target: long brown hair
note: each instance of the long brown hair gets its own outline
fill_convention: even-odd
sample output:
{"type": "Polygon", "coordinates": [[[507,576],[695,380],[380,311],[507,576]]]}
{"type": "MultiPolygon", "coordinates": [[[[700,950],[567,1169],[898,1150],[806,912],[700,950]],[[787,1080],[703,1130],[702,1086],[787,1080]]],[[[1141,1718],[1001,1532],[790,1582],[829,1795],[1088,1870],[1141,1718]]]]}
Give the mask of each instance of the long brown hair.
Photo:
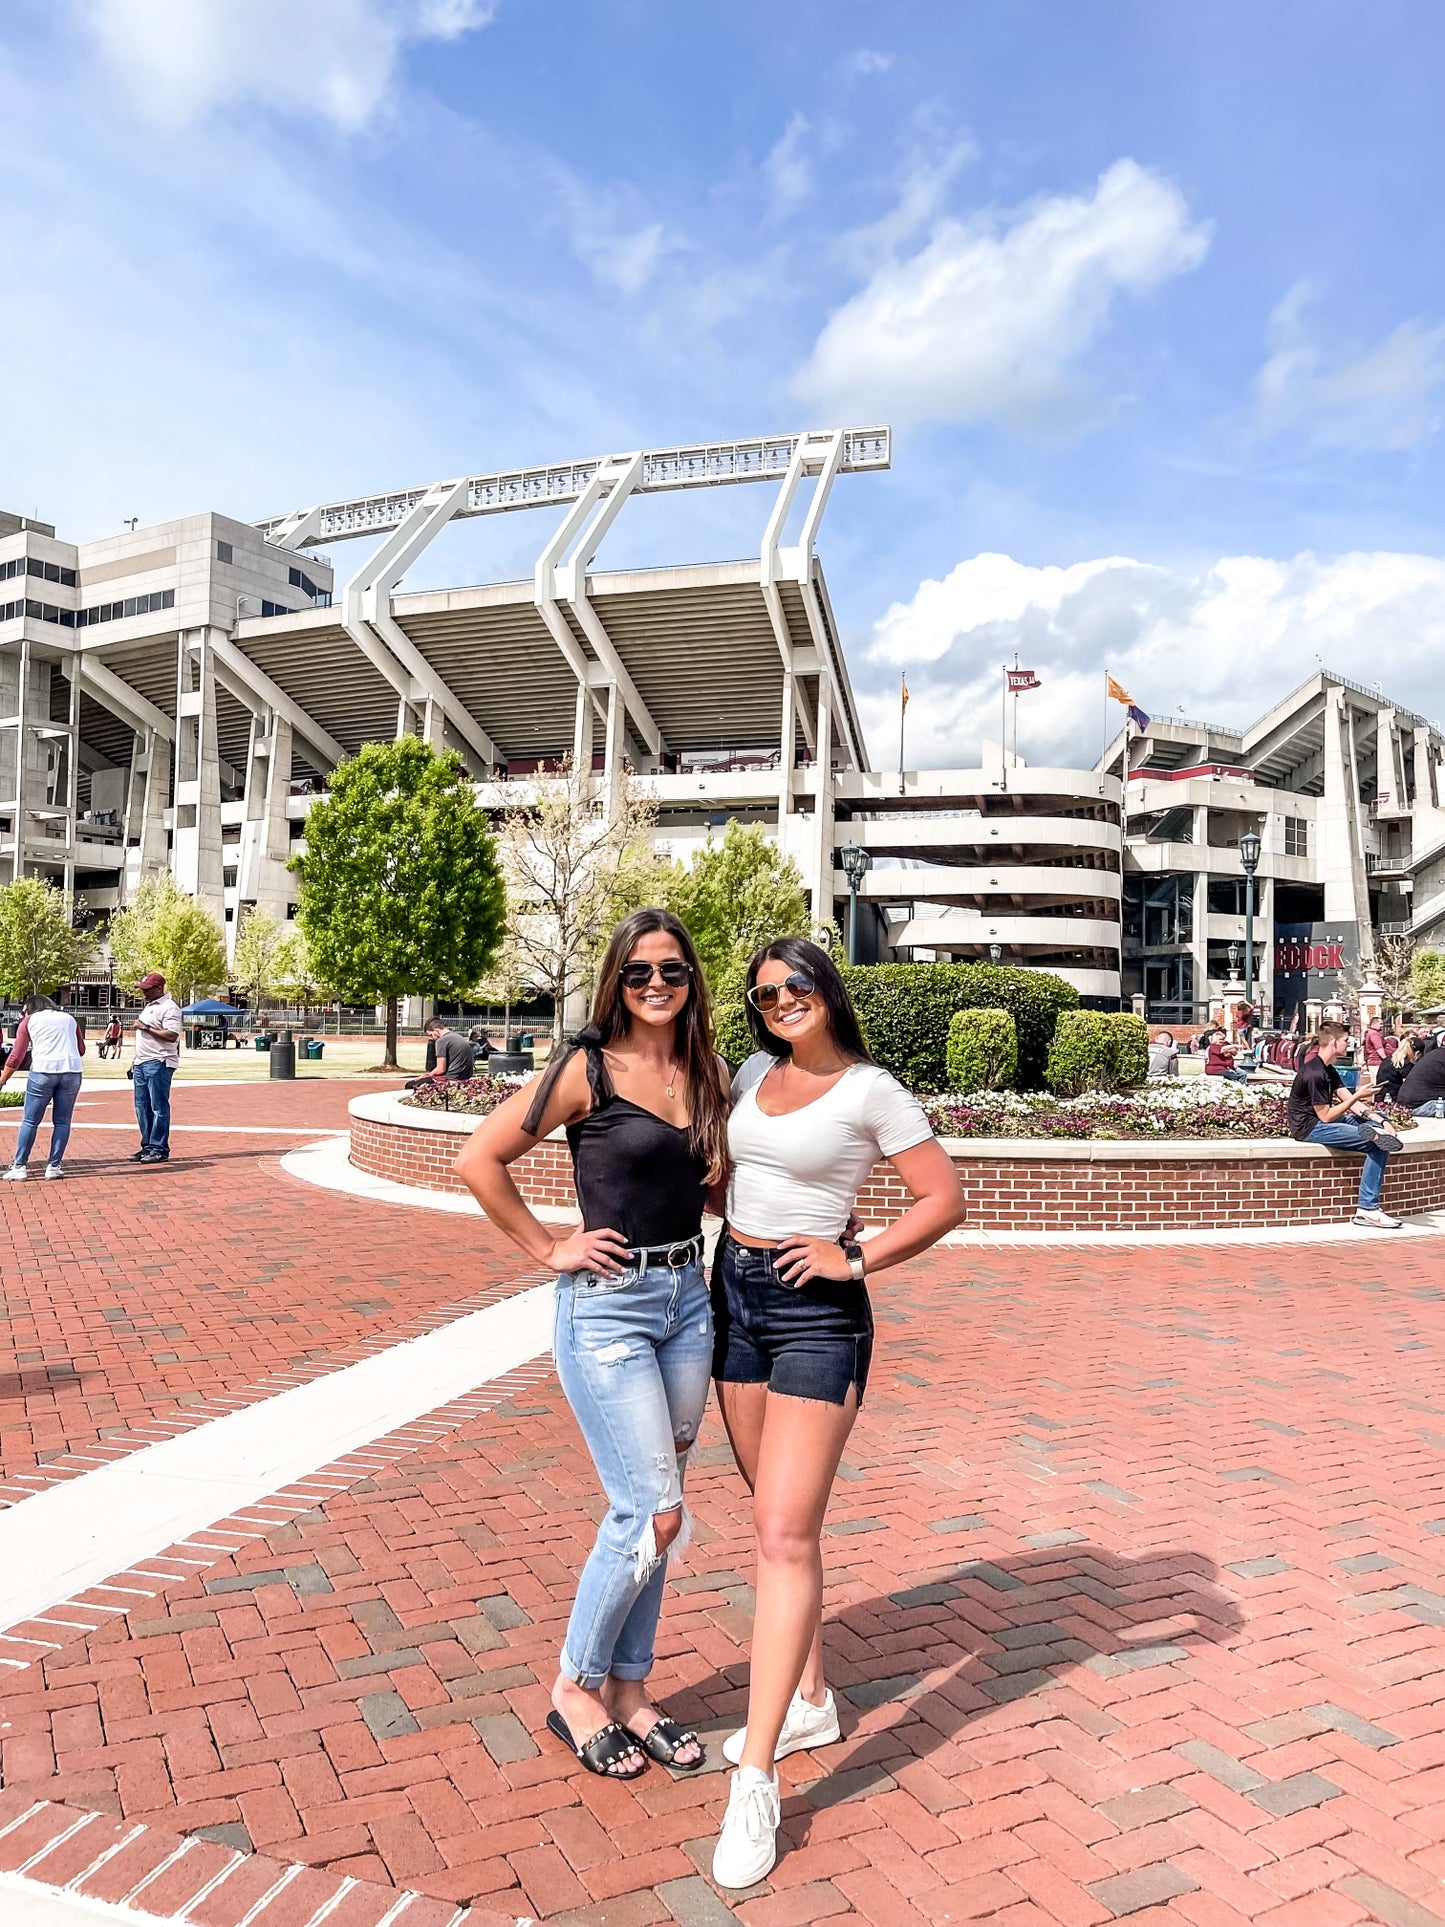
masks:
{"type": "Polygon", "coordinates": [[[723,1092],[714,1046],[710,996],[700,960],[687,929],[672,913],[659,907],[643,907],[631,913],[615,929],[600,962],[590,1020],[604,1047],[627,1033],[631,1019],[623,998],[620,972],[643,936],[659,932],[672,938],[691,968],[691,990],[675,1025],[676,1054],[687,1084],[691,1147],[706,1164],[708,1182],[716,1182],[727,1166],[727,1102],[723,1092]]]}

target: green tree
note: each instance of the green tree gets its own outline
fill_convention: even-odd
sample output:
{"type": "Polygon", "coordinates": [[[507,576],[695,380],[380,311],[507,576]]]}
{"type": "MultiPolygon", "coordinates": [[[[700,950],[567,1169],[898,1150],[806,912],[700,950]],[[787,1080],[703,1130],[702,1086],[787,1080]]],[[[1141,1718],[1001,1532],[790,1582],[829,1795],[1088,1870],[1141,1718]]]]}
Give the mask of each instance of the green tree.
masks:
{"type": "Polygon", "coordinates": [[[206,906],[180,888],[169,874],[160,874],[141,885],[130,905],[111,919],[109,941],[118,980],[129,986],[151,971],[162,972],[171,991],[183,1005],[198,993],[226,984],[229,974],[223,930],[206,906]]]}
{"type": "Polygon", "coordinates": [[[1437,950],[1419,950],[1414,955],[1409,982],[1409,1003],[1418,1012],[1432,1011],[1445,1007],[1445,954],[1437,950]]]}
{"type": "Polygon", "coordinates": [[[37,878],[22,878],[0,888],[0,991],[8,997],[23,998],[36,993],[47,993],[75,977],[95,949],[94,939],[72,926],[73,904],[56,886],[37,878]]]}
{"type": "Polygon", "coordinates": [[[367,744],[335,770],[328,795],[313,805],[305,821],[306,851],[289,865],[301,878],[299,920],[314,971],[349,1000],[386,1003],[385,1071],[397,1070],[397,1003],[402,994],[462,995],[485,973],[501,943],[506,892],[488,822],[456,757],[408,736],[394,742],[367,744]]]}
{"type": "Polygon", "coordinates": [[[746,825],[731,821],[720,844],[709,841],[675,882],[669,906],[688,928],[711,983],[716,984],[730,971],[742,966],[757,948],[779,937],[809,933],[808,903],[800,872],[792,859],[782,854],[760,824],[746,825]]]}
{"type": "Polygon", "coordinates": [[[295,939],[288,937],[272,914],[258,905],[252,905],[244,912],[236,938],[231,961],[230,981],[247,993],[253,1010],[258,1010],[264,1001],[293,978],[295,939]]]}

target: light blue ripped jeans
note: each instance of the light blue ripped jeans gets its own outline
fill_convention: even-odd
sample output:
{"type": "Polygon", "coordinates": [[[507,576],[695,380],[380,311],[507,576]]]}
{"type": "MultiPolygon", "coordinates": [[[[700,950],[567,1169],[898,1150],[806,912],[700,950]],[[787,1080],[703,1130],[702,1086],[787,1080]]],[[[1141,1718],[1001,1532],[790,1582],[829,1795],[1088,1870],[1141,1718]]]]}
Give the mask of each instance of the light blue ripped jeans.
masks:
{"type": "MultiPolygon", "coordinates": [[[[695,1438],[708,1395],[712,1357],[712,1325],[709,1293],[700,1264],[656,1266],[611,1277],[590,1273],[562,1274],[557,1284],[553,1349],[558,1375],[601,1480],[610,1507],[582,1573],[560,1661],[563,1673],[586,1688],[596,1688],[608,1676],[639,1681],[650,1673],[668,1563],[656,1550],[654,1515],[681,1507],[686,1451],[695,1438]]],[[[680,1549],[687,1536],[687,1514],[675,1543],[680,1549]]]]}

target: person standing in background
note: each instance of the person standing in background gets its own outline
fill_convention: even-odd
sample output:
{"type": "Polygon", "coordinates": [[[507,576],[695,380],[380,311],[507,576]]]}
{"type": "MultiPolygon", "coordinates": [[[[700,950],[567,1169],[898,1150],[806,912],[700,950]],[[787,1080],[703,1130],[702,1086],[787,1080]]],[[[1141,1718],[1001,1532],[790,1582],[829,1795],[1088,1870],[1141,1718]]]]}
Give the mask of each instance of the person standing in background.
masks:
{"type": "Polygon", "coordinates": [[[165,976],[153,971],[142,978],[136,989],[147,1000],[134,1025],[135,1045],[132,1076],[134,1100],[142,1147],[132,1155],[132,1161],[154,1163],[169,1160],[170,1086],[178,1064],[182,1021],[180,1008],[167,991],[165,976]]]}
{"type": "Polygon", "coordinates": [[[1391,1048],[1381,1016],[1374,1016],[1365,1030],[1362,1039],[1362,1050],[1363,1064],[1367,1070],[1374,1070],[1390,1056],[1391,1048]]]}
{"type": "Polygon", "coordinates": [[[98,1050],[98,1055],[103,1058],[108,1056],[119,1059],[123,1037],[122,1023],[118,1014],[112,1013],[108,1023],[98,1050]]]}
{"type": "Polygon", "coordinates": [[[71,1013],[57,1007],[49,997],[37,993],[26,1000],[14,1043],[0,1075],[0,1089],[29,1057],[24,1107],[13,1165],[3,1175],[7,1181],[24,1181],[28,1175],[28,1160],[47,1106],[52,1111],[52,1136],[45,1177],[52,1180],[64,1178],[63,1159],[70,1132],[72,1116],[82,1079],[82,1059],[86,1044],[71,1013]]]}

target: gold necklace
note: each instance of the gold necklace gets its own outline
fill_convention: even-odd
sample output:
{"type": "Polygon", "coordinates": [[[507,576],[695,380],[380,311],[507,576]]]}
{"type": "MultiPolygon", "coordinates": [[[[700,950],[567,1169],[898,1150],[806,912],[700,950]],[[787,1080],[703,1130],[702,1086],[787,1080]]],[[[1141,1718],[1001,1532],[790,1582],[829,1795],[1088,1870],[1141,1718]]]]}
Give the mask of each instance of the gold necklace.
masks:
{"type": "Polygon", "coordinates": [[[675,1060],[665,1082],[665,1095],[670,1100],[676,1097],[675,1084],[678,1066],[675,1060]]]}

